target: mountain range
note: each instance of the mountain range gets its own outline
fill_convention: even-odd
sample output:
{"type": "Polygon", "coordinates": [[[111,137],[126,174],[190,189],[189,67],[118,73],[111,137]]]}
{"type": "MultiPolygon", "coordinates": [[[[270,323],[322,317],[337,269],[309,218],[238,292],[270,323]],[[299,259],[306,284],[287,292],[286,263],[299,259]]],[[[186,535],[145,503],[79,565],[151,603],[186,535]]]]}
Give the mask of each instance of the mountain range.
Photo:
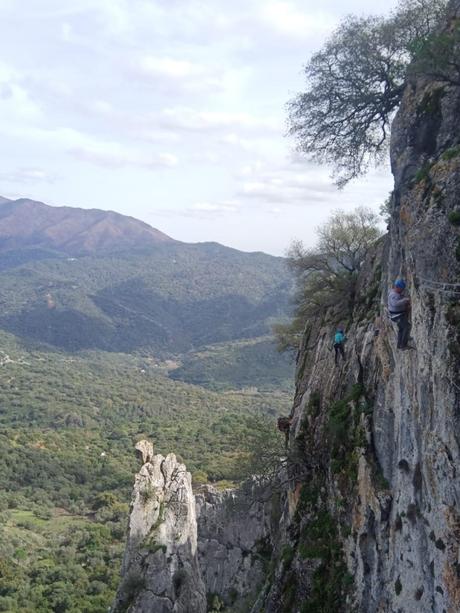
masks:
{"type": "Polygon", "coordinates": [[[66,351],[99,350],[130,353],[137,352],[153,354],[162,359],[187,355],[193,360],[194,377],[202,378],[196,371],[196,351],[215,344],[231,343],[232,362],[236,363],[256,353],[259,339],[261,352],[265,353],[272,323],[284,318],[289,308],[291,284],[283,259],[260,253],[246,253],[214,243],[189,244],[178,241],[136,219],[108,211],[49,206],[29,199],[11,200],[0,198],[0,329],[13,334],[24,342],[66,351]],[[234,342],[251,339],[250,352],[247,345],[234,342]]]}
{"type": "Polygon", "coordinates": [[[25,198],[12,200],[0,197],[0,252],[26,248],[55,250],[70,255],[80,255],[122,250],[141,246],[145,247],[176,242],[172,238],[141,221],[112,211],[76,208],[64,206],[54,207],[25,198]]]}

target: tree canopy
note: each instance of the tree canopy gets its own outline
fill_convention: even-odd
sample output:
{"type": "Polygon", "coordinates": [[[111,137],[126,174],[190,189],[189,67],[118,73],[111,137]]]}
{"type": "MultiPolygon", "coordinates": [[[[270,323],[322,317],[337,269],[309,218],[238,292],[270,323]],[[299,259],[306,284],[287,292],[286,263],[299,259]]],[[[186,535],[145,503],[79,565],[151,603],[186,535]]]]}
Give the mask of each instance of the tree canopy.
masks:
{"type": "Polygon", "coordinates": [[[312,160],[331,164],[337,185],[342,186],[352,179],[365,173],[371,163],[379,161],[386,152],[392,119],[402,97],[408,67],[422,50],[427,53],[425,43],[431,39],[446,10],[446,0],[401,0],[396,10],[388,18],[347,16],[320,50],[314,54],[305,67],[306,89],[288,103],[289,133],[295,137],[298,149],[312,160]]]}

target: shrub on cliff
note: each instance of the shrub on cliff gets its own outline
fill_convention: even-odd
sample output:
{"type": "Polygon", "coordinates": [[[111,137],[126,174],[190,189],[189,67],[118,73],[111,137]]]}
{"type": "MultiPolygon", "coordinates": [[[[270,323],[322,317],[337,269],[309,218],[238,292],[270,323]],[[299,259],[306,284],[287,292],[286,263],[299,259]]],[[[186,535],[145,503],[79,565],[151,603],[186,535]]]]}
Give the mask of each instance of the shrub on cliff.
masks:
{"type": "Polygon", "coordinates": [[[365,172],[371,162],[377,161],[386,153],[392,118],[402,99],[408,66],[422,54],[425,64],[439,56],[440,47],[450,50],[451,43],[433,38],[433,34],[445,13],[446,0],[400,0],[397,8],[388,18],[347,16],[320,51],[314,54],[305,67],[306,89],[289,102],[290,133],[297,139],[298,149],[312,158],[332,165],[337,183],[341,186],[365,172]]]}
{"type": "Polygon", "coordinates": [[[318,241],[314,249],[306,249],[300,240],[293,243],[288,252],[288,263],[294,274],[296,282],[295,307],[294,316],[290,323],[275,325],[274,330],[277,337],[279,350],[297,348],[305,327],[311,320],[324,315],[326,311],[333,309],[338,321],[347,317],[354,307],[356,277],[366,256],[382,233],[378,225],[379,217],[369,209],[362,207],[348,213],[341,211],[334,212],[326,223],[317,229],[318,241]]]}

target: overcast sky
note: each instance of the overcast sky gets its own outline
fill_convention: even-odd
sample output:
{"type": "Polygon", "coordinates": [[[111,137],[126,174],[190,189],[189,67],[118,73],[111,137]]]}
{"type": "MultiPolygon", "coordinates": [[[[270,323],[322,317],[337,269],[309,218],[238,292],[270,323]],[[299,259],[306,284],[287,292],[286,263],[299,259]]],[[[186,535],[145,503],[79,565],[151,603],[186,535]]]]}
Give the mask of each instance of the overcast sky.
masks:
{"type": "MultiPolygon", "coordinates": [[[[247,251],[259,250],[281,255],[294,237],[312,245],[315,229],[337,206],[349,209],[365,204],[378,208],[392,187],[389,169],[382,168],[340,192],[331,184],[329,169],[305,163],[293,153],[294,143],[286,137],[286,102],[303,87],[302,67],[346,13],[364,14],[377,9],[366,0],[231,0],[12,0],[0,0],[2,32],[0,39],[0,126],[1,138],[0,195],[13,198],[25,196],[52,204],[111,209],[141,219],[183,241],[216,241],[247,251]]],[[[387,2],[384,10],[389,10],[396,2],[387,2]]]]}

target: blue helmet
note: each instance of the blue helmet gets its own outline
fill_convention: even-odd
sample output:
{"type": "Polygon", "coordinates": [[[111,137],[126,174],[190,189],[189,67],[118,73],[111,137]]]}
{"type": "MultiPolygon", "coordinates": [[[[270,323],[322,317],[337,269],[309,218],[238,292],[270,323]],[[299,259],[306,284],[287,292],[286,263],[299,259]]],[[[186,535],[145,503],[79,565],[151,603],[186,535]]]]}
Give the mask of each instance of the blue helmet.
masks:
{"type": "Polygon", "coordinates": [[[397,279],[394,284],[394,286],[398,288],[403,290],[406,288],[406,284],[404,280],[402,279],[397,279]]]}
{"type": "Polygon", "coordinates": [[[338,334],[339,333],[343,333],[342,334],[344,333],[344,328],[341,326],[340,325],[337,329],[338,334]]]}

